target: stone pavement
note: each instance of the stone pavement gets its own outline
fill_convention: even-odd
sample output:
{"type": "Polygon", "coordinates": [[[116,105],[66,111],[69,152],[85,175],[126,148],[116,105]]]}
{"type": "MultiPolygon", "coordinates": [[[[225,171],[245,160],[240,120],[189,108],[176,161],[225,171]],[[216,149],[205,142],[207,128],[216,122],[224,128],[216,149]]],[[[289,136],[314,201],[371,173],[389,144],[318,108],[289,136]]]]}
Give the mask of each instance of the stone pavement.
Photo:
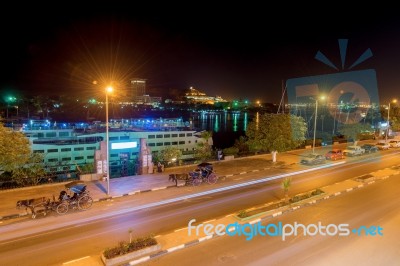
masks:
{"type": "MultiPolygon", "coordinates": [[[[85,182],[87,188],[95,202],[117,197],[127,196],[157,190],[175,187],[175,183],[168,180],[169,173],[186,173],[196,168],[196,164],[187,166],[182,166],[166,168],[165,172],[150,174],[115,178],[110,180],[110,192],[107,196],[107,181],[95,181],[85,182]]],[[[0,210],[0,221],[28,215],[25,209],[16,210],[16,201],[21,200],[42,197],[47,197],[52,199],[53,195],[57,198],[60,192],[65,189],[65,183],[59,183],[0,191],[0,202],[2,202],[0,210]]],[[[238,158],[230,161],[218,161],[212,162],[215,170],[219,178],[223,178],[255,171],[260,170],[269,169],[272,164],[271,154],[264,154],[247,157],[238,158]]],[[[274,165],[278,167],[288,165],[299,163],[299,155],[290,152],[278,154],[278,162],[274,165]]]]}

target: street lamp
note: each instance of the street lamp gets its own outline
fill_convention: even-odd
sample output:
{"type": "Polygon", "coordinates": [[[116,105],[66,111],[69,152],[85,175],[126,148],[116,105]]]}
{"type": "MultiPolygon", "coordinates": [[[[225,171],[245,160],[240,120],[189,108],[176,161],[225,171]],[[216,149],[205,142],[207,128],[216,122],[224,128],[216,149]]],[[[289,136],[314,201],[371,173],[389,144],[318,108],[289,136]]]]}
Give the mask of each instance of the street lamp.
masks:
{"type": "Polygon", "coordinates": [[[106,88],[106,153],[107,171],[107,177],[106,175],[107,183],[107,195],[110,195],[110,176],[109,169],[110,171],[109,162],[109,127],[108,108],[108,94],[112,92],[113,90],[113,88],[111,86],[106,88]]]}
{"type": "Polygon", "coordinates": [[[385,143],[387,143],[387,139],[388,137],[390,124],[389,120],[390,116],[390,108],[391,102],[394,103],[398,102],[397,101],[397,99],[393,99],[392,101],[389,101],[388,109],[387,124],[387,128],[385,136],[385,143]]]}
{"type": "MultiPolygon", "coordinates": [[[[314,126],[313,143],[313,148],[312,152],[314,155],[315,148],[316,134],[317,118],[318,102],[318,98],[316,98],[315,101],[315,109],[314,126]]],[[[326,98],[323,96],[321,96],[320,99],[323,100],[326,98]]]]}

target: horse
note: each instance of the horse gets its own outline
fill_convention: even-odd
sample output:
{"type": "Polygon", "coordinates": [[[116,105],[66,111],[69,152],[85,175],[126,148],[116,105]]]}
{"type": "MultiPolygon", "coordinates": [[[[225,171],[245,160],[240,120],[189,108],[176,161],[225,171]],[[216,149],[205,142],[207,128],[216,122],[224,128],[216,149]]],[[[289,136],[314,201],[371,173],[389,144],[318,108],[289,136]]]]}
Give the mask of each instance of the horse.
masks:
{"type": "Polygon", "coordinates": [[[16,206],[17,209],[20,209],[24,207],[27,212],[28,207],[30,209],[32,214],[32,218],[35,218],[37,213],[35,210],[36,207],[43,207],[46,215],[47,206],[50,200],[45,197],[42,197],[38,198],[29,199],[25,200],[21,200],[17,201],[16,206]]]}
{"type": "Polygon", "coordinates": [[[178,180],[182,180],[187,181],[189,177],[190,176],[186,173],[180,173],[178,174],[169,174],[169,181],[175,182],[176,184],[177,187],[178,185],[178,180]]]}

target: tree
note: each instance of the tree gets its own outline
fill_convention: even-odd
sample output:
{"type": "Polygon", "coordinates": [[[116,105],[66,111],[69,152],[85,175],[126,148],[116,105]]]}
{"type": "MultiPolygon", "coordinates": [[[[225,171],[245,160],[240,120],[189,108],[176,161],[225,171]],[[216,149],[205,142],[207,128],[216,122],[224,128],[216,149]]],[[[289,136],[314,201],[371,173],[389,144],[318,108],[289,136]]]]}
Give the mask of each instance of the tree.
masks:
{"type": "Polygon", "coordinates": [[[234,145],[234,147],[238,149],[239,156],[240,155],[244,155],[248,154],[249,150],[249,144],[248,146],[246,137],[242,136],[240,136],[239,139],[236,139],[234,145]]]}
{"type": "Polygon", "coordinates": [[[281,186],[284,191],[285,198],[285,202],[288,203],[289,201],[289,197],[288,192],[291,186],[291,181],[292,181],[290,177],[287,177],[282,181],[281,186]]]}
{"type": "Polygon", "coordinates": [[[246,135],[248,138],[248,143],[250,150],[258,151],[277,152],[287,151],[297,147],[303,143],[305,139],[306,127],[306,123],[302,117],[286,114],[273,114],[267,113],[260,116],[258,120],[250,122],[246,131],[246,135]]]}
{"type": "Polygon", "coordinates": [[[17,169],[25,165],[29,160],[31,156],[31,151],[29,142],[27,138],[20,132],[13,131],[12,129],[4,127],[0,122],[0,172],[12,172],[17,169]]]}
{"type": "Polygon", "coordinates": [[[353,141],[357,141],[358,139],[359,134],[360,134],[364,132],[371,131],[371,127],[369,124],[355,123],[353,124],[344,124],[340,126],[338,132],[339,130],[340,134],[347,136],[348,139],[352,139],[353,141]]]}
{"type": "Polygon", "coordinates": [[[168,147],[161,151],[160,151],[157,157],[157,160],[168,164],[175,161],[179,161],[182,155],[182,151],[180,149],[173,147],[168,147]]]}
{"type": "Polygon", "coordinates": [[[46,176],[46,173],[43,162],[44,156],[43,154],[35,153],[31,153],[28,160],[25,165],[13,170],[12,175],[12,179],[18,183],[25,186],[28,185],[35,185],[39,184],[42,179],[46,176]]]}
{"type": "Polygon", "coordinates": [[[211,158],[212,154],[212,147],[211,149],[212,143],[212,131],[204,131],[202,132],[201,133],[201,137],[204,141],[197,144],[197,147],[195,151],[194,156],[196,159],[204,161],[205,160],[211,158]]]}

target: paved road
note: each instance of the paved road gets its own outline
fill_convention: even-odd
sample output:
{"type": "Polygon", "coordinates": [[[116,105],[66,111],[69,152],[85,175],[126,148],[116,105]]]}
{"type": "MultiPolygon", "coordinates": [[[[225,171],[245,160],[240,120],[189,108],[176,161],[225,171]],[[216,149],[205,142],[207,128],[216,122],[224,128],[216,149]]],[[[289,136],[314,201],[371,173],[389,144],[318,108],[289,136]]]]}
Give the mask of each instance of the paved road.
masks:
{"type": "Polygon", "coordinates": [[[320,222],[324,225],[345,223],[350,225],[350,228],[358,228],[362,226],[381,226],[383,230],[383,236],[358,236],[352,233],[347,237],[331,236],[293,236],[284,241],[279,237],[258,236],[247,242],[244,237],[237,237],[223,236],[152,260],[140,265],[231,265],[328,265],[360,265],[364,266],[387,265],[399,266],[400,256],[400,233],[399,229],[400,219],[400,189],[399,182],[400,174],[378,183],[308,207],[265,222],[264,225],[279,222],[291,224],[295,221],[306,225],[320,222]]]}
{"type": "MultiPolygon", "coordinates": [[[[8,226],[1,227],[1,239],[5,240],[9,237],[19,237],[19,239],[0,246],[0,251],[6,263],[13,264],[25,263],[29,257],[30,262],[44,263],[47,265],[56,264],[90,255],[97,256],[105,247],[112,246],[122,239],[127,239],[129,228],[134,228],[136,234],[141,235],[147,233],[161,233],[185,226],[189,220],[194,217],[203,221],[268,201],[281,198],[280,181],[269,182],[269,187],[262,184],[234,190],[228,190],[223,193],[212,194],[185,200],[181,199],[174,203],[154,208],[136,208],[132,206],[143,206],[147,203],[158,203],[162,200],[170,199],[173,192],[180,196],[189,196],[194,193],[202,193],[215,187],[205,186],[190,188],[178,188],[172,191],[159,191],[136,196],[130,200],[117,199],[111,202],[102,202],[90,211],[81,213],[72,213],[66,216],[55,216],[43,218],[25,223],[15,223],[8,226]],[[26,235],[40,231],[44,232],[30,237],[26,235]]],[[[345,166],[337,166],[335,171],[330,168],[310,172],[311,167],[301,167],[296,170],[310,171],[295,177],[293,195],[310,187],[315,188],[315,184],[330,182],[337,180],[367,169],[371,170],[377,168],[377,164],[374,160],[362,165],[349,163],[345,166]]],[[[256,180],[266,172],[257,172],[238,176],[245,180],[256,180]]],[[[387,155],[385,160],[379,161],[383,166],[397,162],[392,155],[387,155]]],[[[222,186],[237,184],[238,180],[227,180],[222,186]]],[[[280,171],[287,172],[289,169],[275,169],[276,173],[280,171]]]]}

